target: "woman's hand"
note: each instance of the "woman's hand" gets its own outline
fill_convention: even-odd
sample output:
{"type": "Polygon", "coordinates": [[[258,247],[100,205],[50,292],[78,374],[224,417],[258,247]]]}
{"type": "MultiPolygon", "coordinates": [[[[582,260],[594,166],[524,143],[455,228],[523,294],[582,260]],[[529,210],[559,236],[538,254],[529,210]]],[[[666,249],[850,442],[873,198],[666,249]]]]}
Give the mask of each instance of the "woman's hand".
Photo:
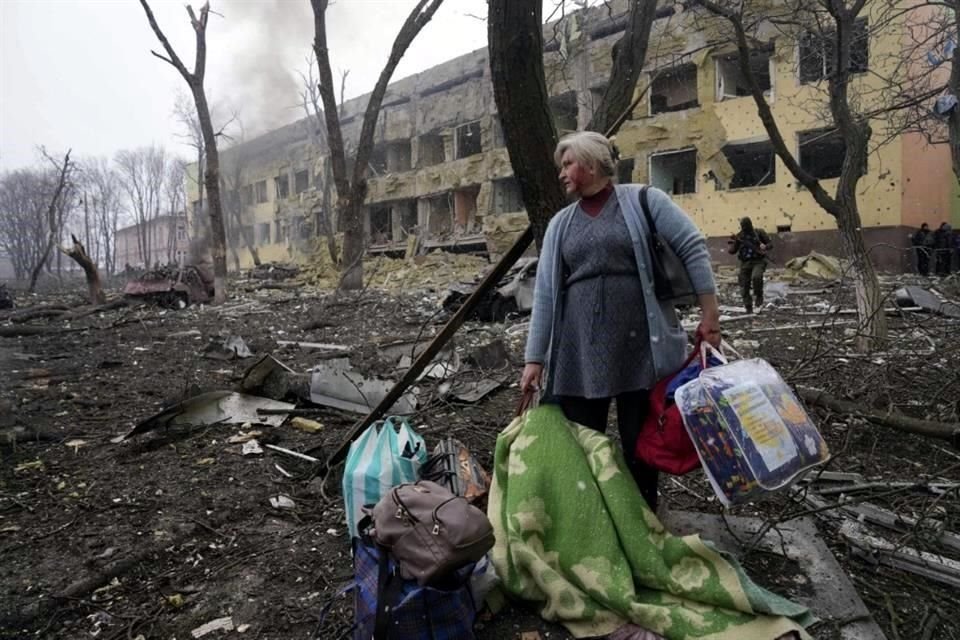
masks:
{"type": "Polygon", "coordinates": [[[722,340],[719,318],[719,306],[716,294],[702,294],[698,297],[701,310],[701,320],[696,332],[698,337],[713,346],[719,348],[722,340]]]}
{"type": "Polygon", "coordinates": [[[539,363],[527,363],[524,368],[521,378],[520,385],[520,389],[522,393],[527,393],[540,390],[540,386],[543,369],[543,365],[539,363]]]}

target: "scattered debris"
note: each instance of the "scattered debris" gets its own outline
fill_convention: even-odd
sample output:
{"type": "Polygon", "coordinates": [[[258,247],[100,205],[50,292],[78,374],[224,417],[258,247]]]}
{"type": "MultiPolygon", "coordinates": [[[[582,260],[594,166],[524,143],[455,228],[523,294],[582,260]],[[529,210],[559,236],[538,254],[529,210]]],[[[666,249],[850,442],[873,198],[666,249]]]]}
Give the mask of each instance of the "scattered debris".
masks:
{"type": "MultiPolygon", "coordinates": [[[[314,403],[357,413],[366,414],[383,400],[394,385],[391,381],[365,377],[351,367],[347,358],[328,360],[311,371],[310,400],[314,403]]],[[[416,396],[411,392],[407,392],[394,403],[389,412],[398,415],[413,413],[417,405],[416,396]]]]}
{"type": "Polygon", "coordinates": [[[321,463],[320,459],[285,448],[270,444],[264,444],[265,448],[287,455],[294,457],[313,463],[321,463]]]}
{"type": "Polygon", "coordinates": [[[192,630],[191,635],[196,639],[203,637],[216,631],[230,631],[234,630],[234,625],[232,617],[225,617],[213,620],[203,625],[192,630]]]}
{"type": "Polygon", "coordinates": [[[281,340],[277,340],[277,345],[282,346],[295,346],[304,351],[311,352],[315,351],[332,352],[336,352],[341,353],[351,351],[350,347],[335,344],[325,343],[303,342],[281,340]]]}
{"type": "Polygon", "coordinates": [[[300,268],[298,265],[289,263],[278,263],[274,262],[255,266],[249,273],[249,277],[253,279],[264,280],[286,280],[297,276],[300,272],[300,268]]]}
{"type": "Polygon", "coordinates": [[[440,386],[440,392],[442,397],[451,396],[459,401],[472,404],[477,402],[493,391],[499,388],[502,384],[498,381],[490,378],[484,378],[479,380],[470,382],[464,381],[459,381],[453,384],[448,383],[440,386]]]}
{"type": "Polygon", "coordinates": [[[309,433],[317,433],[323,429],[323,424],[316,421],[301,417],[293,417],[290,424],[297,429],[309,433]]]}
{"type": "Polygon", "coordinates": [[[909,286],[898,289],[893,293],[898,307],[916,307],[935,314],[942,315],[952,318],[960,319],[960,305],[950,302],[942,301],[930,291],[914,286],[909,286]]]}
{"type": "Polygon", "coordinates": [[[243,444],[241,452],[243,456],[262,455],[264,452],[259,443],[256,439],[251,439],[243,444]]]}
{"type": "Polygon", "coordinates": [[[242,444],[257,438],[263,435],[263,431],[255,430],[249,431],[242,431],[235,435],[228,438],[227,442],[230,444],[242,444]]]}
{"type": "Polygon", "coordinates": [[[235,359],[245,359],[254,355],[241,336],[229,336],[221,339],[216,339],[207,346],[204,350],[203,357],[218,360],[227,361],[235,359]]]}
{"type": "Polygon", "coordinates": [[[161,426],[189,425],[238,424],[258,422],[276,427],[284,421],[286,415],[259,415],[256,409],[266,409],[286,411],[294,409],[295,405],[265,398],[226,391],[214,391],[201,394],[180,402],[141,422],[124,439],[155,429],[161,426]]]}
{"type": "Polygon", "coordinates": [[[277,495],[279,496],[269,498],[269,502],[272,507],[276,509],[296,509],[296,503],[292,499],[285,495],[277,495]]]}
{"type": "MultiPolygon", "coordinates": [[[[537,262],[537,257],[519,259],[499,282],[496,288],[488,292],[472,314],[469,319],[487,322],[497,322],[505,320],[508,315],[515,313],[529,313],[532,308],[537,262]]],[[[445,310],[454,313],[478,287],[479,277],[474,283],[455,283],[451,285],[441,303],[445,310]]]]}
{"type": "Polygon", "coordinates": [[[866,533],[861,524],[849,519],[840,526],[840,534],[851,543],[851,549],[856,555],[949,585],[955,588],[960,588],[960,562],[935,554],[917,550],[911,547],[896,544],[866,533]]]}
{"type": "Polygon", "coordinates": [[[823,280],[836,280],[841,278],[843,274],[843,269],[840,261],[836,258],[813,251],[809,255],[790,259],[786,264],[786,268],[794,277],[805,276],[823,280]]]}
{"type": "Polygon", "coordinates": [[[482,370],[499,370],[507,368],[511,366],[509,351],[505,342],[501,339],[497,339],[487,343],[476,347],[470,350],[466,358],[467,363],[482,370]]]}

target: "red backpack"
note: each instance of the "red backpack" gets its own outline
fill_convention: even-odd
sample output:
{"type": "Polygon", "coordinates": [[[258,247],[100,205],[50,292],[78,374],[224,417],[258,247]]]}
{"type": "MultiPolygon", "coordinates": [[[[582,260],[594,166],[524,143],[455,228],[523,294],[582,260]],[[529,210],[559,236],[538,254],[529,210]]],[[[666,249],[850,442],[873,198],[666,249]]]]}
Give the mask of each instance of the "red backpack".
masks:
{"type": "Polygon", "coordinates": [[[693,351],[677,372],[660,380],[651,391],[649,398],[650,405],[648,415],[641,428],[634,453],[635,457],[650,467],[675,475],[683,475],[697,468],[700,462],[696,449],[684,426],[680,412],[673,400],[667,398],[668,388],[673,380],[693,363],[699,357],[705,357],[700,347],[701,341],[698,339],[693,351]]]}

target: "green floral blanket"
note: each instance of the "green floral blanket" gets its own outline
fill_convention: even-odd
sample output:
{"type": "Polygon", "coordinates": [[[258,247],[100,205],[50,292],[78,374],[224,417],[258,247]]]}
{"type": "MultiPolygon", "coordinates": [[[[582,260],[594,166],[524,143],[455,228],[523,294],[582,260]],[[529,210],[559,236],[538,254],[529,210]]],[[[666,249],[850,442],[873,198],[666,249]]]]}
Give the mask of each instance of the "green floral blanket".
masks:
{"type": "Polygon", "coordinates": [[[814,620],[808,610],[753,584],[736,562],[694,536],[676,537],[667,532],[640,495],[617,446],[606,436],[567,421],[557,406],[546,405],[530,411],[510,424],[498,438],[488,512],[497,538],[492,559],[506,591],[516,597],[538,603],[543,618],[561,623],[577,638],[606,635],[630,621],[672,640],[695,638],[715,640],[770,640],[795,630],[803,640],[811,638],[803,629],[814,620]]]}

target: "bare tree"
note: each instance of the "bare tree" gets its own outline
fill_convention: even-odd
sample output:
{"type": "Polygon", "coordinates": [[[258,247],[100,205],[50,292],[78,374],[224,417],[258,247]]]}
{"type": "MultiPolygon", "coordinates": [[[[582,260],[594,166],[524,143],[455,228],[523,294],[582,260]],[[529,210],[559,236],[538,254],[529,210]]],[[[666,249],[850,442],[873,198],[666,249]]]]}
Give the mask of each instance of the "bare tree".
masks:
{"type": "Polygon", "coordinates": [[[101,262],[107,274],[112,275],[116,270],[114,241],[119,222],[119,215],[122,208],[122,192],[121,179],[117,171],[106,158],[95,158],[84,162],[82,174],[85,206],[89,209],[93,227],[94,259],[97,264],[101,262]]]}
{"type": "Polygon", "coordinates": [[[738,1],[696,0],[709,12],[726,20],[733,29],[733,39],[737,49],[740,72],[746,80],[758,114],[775,152],[798,182],[808,191],[819,206],[836,220],[845,254],[851,262],[859,320],[858,345],[861,350],[869,350],[885,341],[887,330],[886,316],[883,311],[883,299],[876,273],[863,240],[861,218],[857,201],[857,185],[865,172],[869,143],[872,132],[868,115],[856,111],[851,102],[852,50],[858,18],[867,0],[820,0],[819,4],[798,1],[784,8],[785,18],[807,25],[797,35],[810,33],[825,45],[824,54],[830,63],[827,81],[828,104],[834,127],[844,141],[846,152],[835,193],[831,196],[816,177],[802,167],[782,135],[777,121],[750,64],[751,43],[757,41],[756,31],[763,23],[763,9],[738,1]]]}
{"type": "Polygon", "coordinates": [[[352,169],[352,175],[348,176],[347,160],[334,89],[326,37],[326,11],[330,0],[311,0],[315,21],[315,33],[314,50],[317,61],[320,84],[319,88],[326,124],[331,166],[337,193],[337,215],[344,223],[344,240],[340,286],[346,289],[360,289],[363,285],[362,263],[364,247],[362,214],[367,191],[366,171],[373,148],[376,124],[387,87],[398,63],[415,37],[430,20],[441,4],[443,0],[420,0],[409,15],[395,38],[389,57],[372,92],[365,112],[352,169]]]}
{"type": "Polygon", "coordinates": [[[47,236],[42,250],[30,272],[29,291],[34,292],[39,277],[59,237],[64,219],[66,210],[69,205],[69,198],[71,176],[74,167],[70,158],[71,150],[68,150],[65,155],[63,161],[59,162],[43,153],[55,168],[58,176],[46,210],[46,226],[47,236]]]}
{"type": "MultiPolygon", "coordinates": [[[[322,235],[326,238],[327,248],[332,264],[338,264],[338,253],[336,241],[336,223],[331,214],[332,188],[332,171],[324,117],[321,102],[319,80],[315,77],[316,57],[312,51],[307,60],[307,71],[300,73],[303,84],[301,95],[301,101],[305,116],[304,123],[308,137],[317,157],[326,159],[322,162],[322,174],[314,173],[314,185],[322,194],[321,202],[314,212],[314,228],[317,235],[322,235]]],[[[348,71],[344,72],[341,80],[340,115],[342,116],[344,86],[348,71]]]]}
{"type": "Polygon", "coordinates": [[[33,266],[39,262],[48,236],[46,210],[51,200],[55,178],[52,169],[27,168],[5,173],[0,180],[0,245],[10,258],[13,265],[15,277],[19,280],[27,280],[33,266]]]}
{"type": "Polygon", "coordinates": [[[152,146],[129,150],[120,150],[115,157],[115,163],[118,169],[122,186],[127,198],[129,207],[135,222],[138,252],[143,265],[148,268],[157,257],[153,251],[155,244],[156,222],[162,211],[168,160],[166,152],[162,147],[152,146]]]}
{"type": "Polygon", "coordinates": [[[164,186],[164,193],[166,201],[165,207],[168,215],[168,226],[165,250],[166,254],[166,262],[171,263],[178,262],[177,253],[180,225],[184,223],[184,231],[186,231],[186,190],[187,171],[186,162],[176,157],[170,159],[167,168],[164,186]]]}
{"type": "MultiPolygon", "coordinates": [[[[557,133],[550,113],[543,58],[542,3],[537,0],[489,0],[488,35],[491,73],[495,99],[511,163],[538,246],[542,241],[549,219],[567,203],[557,177],[552,155],[557,142],[557,133]]],[[[625,33],[613,48],[613,67],[607,87],[588,127],[612,136],[631,112],[631,100],[646,57],[656,6],[655,0],[631,0],[625,33]]]]}
{"type": "Polygon", "coordinates": [[[226,238],[223,221],[219,179],[219,159],[216,136],[211,119],[204,88],[204,79],[206,67],[206,31],[210,10],[209,3],[203,4],[198,17],[191,5],[186,7],[196,38],[194,70],[188,71],[160,28],[146,0],[140,0],[151,27],[166,52],[165,56],[154,51],[150,53],[176,68],[189,87],[194,99],[204,141],[205,155],[204,181],[208,197],[212,244],[211,248],[214,270],[214,303],[219,304],[225,302],[227,293],[226,238]]]}
{"type": "Polygon", "coordinates": [[[204,173],[205,143],[196,110],[191,97],[183,93],[178,93],[174,106],[173,113],[175,118],[183,128],[183,132],[178,134],[191,149],[196,160],[196,174],[188,174],[188,179],[196,183],[198,196],[196,202],[196,209],[193,213],[194,234],[199,236],[199,225],[206,223],[203,216],[204,206],[204,182],[202,177],[204,173]]]}

